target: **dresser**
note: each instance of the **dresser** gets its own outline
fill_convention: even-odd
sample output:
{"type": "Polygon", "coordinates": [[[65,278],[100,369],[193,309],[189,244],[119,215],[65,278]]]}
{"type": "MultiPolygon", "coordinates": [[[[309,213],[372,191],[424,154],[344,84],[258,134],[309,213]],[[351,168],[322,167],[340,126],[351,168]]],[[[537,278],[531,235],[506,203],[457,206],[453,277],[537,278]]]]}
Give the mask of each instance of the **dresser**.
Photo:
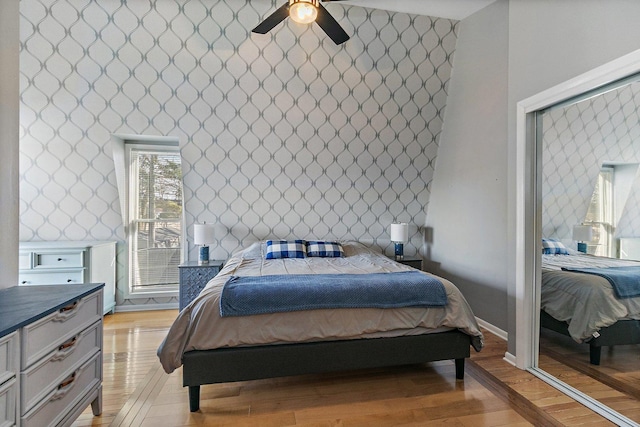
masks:
{"type": "Polygon", "coordinates": [[[116,280],[116,241],[91,242],[71,241],[62,241],[60,242],[21,242],[19,253],[19,285],[79,284],[88,283],[104,283],[104,302],[103,313],[113,312],[116,304],[115,298],[116,280]]]}
{"type": "Polygon", "coordinates": [[[179,309],[180,311],[193,300],[213,277],[222,269],[223,261],[210,260],[208,264],[204,264],[200,265],[197,261],[193,261],[185,263],[179,266],[179,309]]]}
{"type": "Polygon", "coordinates": [[[103,284],[79,284],[75,285],[50,285],[16,286],[0,291],[0,426],[42,427],[47,426],[68,426],[90,405],[95,416],[102,412],[102,354],[103,284]]]}

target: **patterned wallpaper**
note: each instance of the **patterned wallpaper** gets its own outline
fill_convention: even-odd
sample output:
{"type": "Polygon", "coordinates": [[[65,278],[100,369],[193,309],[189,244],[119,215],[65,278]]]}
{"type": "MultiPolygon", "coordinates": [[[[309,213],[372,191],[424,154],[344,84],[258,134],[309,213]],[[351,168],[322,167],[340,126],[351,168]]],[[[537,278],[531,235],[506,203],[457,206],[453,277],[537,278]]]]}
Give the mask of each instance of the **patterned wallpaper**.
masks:
{"type": "MultiPolygon", "coordinates": [[[[182,0],[21,0],[21,240],[125,240],[110,142],[112,133],[178,137],[181,148],[187,231],[190,237],[195,220],[216,223],[216,242],[211,246],[212,258],[226,259],[230,253],[254,241],[266,238],[356,239],[393,253],[387,229],[394,218],[411,223],[407,254],[416,253],[422,246],[421,226],[425,220],[456,39],[457,21],[327,3],[326,7],[352,38],[338,47],[315,25],[303,27],[288,20],[266,35],[251,34],[249,30],[281,4],[281,0],[182,0]]],[[[119,248],[119,289],[123,289],[124,252],[119,248]]],[[[120,291],[118,304],[143,303],[147,301],[124,301],[120,291]]],[[[190,245],[189,259],[197,259],[195,248],[190,245]]]]}
{"type": "MultiPolygon", "coordinates": [[[[640,83],[634,83],[563,108],[553,109],[543,115],[543,145],[542,214],[543,236],[558,238],[571,247],[575,246],[572,237],[572,226],[584,220],[602,162],[640,163],[640,83]]],[[[640,236],[640,175],[637,175],[624,208],[619,214],[615,237],[640,236]]]]}

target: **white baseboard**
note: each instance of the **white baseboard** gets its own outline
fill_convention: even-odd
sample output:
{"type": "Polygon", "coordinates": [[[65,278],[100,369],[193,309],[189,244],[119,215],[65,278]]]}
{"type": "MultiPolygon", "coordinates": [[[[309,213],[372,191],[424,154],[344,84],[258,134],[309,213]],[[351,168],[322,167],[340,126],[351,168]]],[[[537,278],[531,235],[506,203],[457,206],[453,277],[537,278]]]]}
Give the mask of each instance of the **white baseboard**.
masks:
{"type": "Polygon", "coordinates": [[[119,305],[115,306],[115,312],[123,312],[146,311],[161,310],[178,309],[178,303],[166,303],[162,304],[141,304],[119,305]]]}
{"type": "Polygon", "coordinates": [[[504,340],[504,341],[508,341],[508,333],[505,331],[481,319],[476,317],[477,323],[478,321],[479,326],[487,330],[498,337],[504,340]]]}
{"type": "Polygon", "coordinates": [[[515,367],[516,365],[516,360],[515,356],[508,352],[506,352],[504,357],[503,360],[512,365],[515,367]]]}
{"type": "MultiPolygon", "coordinates": [[[[508,333],[505,331],[483,320],[476,317],[478,324],[483,328],[487,330],[499,338],[504,339],[502,340],[508,341],[508,333]]],[[[516,360],[515,356],[508,352],[506,352],[503,360],[512,365],[516,367],[516,360]]]]}

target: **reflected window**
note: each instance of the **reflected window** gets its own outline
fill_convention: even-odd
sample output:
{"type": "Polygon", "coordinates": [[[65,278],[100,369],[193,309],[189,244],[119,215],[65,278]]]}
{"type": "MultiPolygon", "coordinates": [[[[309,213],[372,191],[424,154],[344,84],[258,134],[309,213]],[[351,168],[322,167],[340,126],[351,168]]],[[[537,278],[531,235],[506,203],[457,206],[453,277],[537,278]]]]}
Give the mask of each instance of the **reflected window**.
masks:
{"type": "Polygon", "coordinates": [[[614,257],[613,235],[615,230],[614,219],[614,167],[603,167],[598,176],[585,219],[584,223],[593,226],[593,240],[587,243],[587,253],[599,256],[614,257]]]}

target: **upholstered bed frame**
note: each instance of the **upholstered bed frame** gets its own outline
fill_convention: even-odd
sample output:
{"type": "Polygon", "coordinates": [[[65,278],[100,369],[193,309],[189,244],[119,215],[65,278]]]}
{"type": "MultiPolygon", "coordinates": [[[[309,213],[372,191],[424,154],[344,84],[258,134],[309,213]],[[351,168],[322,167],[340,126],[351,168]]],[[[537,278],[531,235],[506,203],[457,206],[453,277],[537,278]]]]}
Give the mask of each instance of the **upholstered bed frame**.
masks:
{"type": "Polygon", "coordinates": [[[470,356],[471,337],[462,332],[455,330],[445,332],[413,336],[400,337],[271,345],[190,351],[183,354],[183,385],[189,387],[189,400],[191,413],[197,411],[200,405],[200,385],[250,380],[307,374],[313,374],[358,369],[415,364],[443,360],[455,359],[456,379],[463,379],[465,359],[470,356]]]}
{"type": "MultiPolygon", "coordinates": [[[[599,331],[599,337],[591,339],[588,343],[590,347],[590,363],[593,365],[600,365],[601,351],[602,347],[618,345],[640,344],[640,320],[620,320],[610,326],[603,328],[599,331]]],[[[540,326],[568,336],[570,336],[567,323],[562,321],[557,320],[543,310],[540,310],[540,326]]]]}

